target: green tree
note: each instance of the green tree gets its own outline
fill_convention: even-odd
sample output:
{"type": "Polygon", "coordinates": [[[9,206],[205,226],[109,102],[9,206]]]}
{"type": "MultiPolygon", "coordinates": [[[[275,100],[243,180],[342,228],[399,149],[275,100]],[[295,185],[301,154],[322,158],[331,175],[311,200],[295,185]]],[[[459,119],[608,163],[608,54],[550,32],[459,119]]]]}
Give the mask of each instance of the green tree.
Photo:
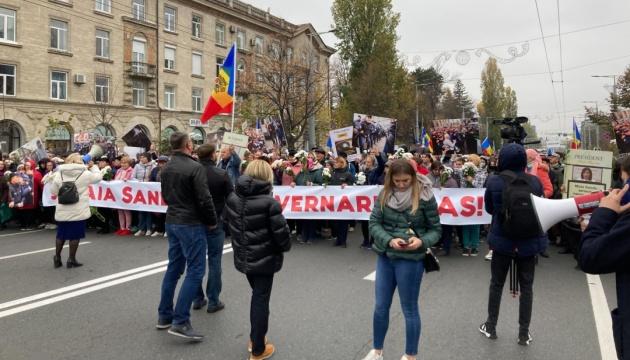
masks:
{"type": "Polygon", "coordinates": [[[422,106],[422,118],[430,120],[436,120],[441,97],[444,95],[443,84],[444,86],[444,77],[433,67],[425,69],[418,67],[412,74],[420,94],[420,102],[422,106]]]}
{"type": "Polygon", "coordinates": [[[504,90],[504,112],[505,110],[504,116],[513,118],[517,116],[518,110],[518,105],[517,100],[516,93],[511,87],[507,86],[504,90]]]}
{"type": "Polygon", "coordinates": [[[495,59],[490,57],[486,63],[484,69],[481,74],[481,85],[482,95],[481,104],[478,108],[480,111],[480,115],[484,120],[489,122],[489,132],[488,137],[497,144],[501,144],[500,137],[500,126],[492,124],[492,120],[503,118],[505,111],[505,103],[504,99],[505,95],[504,83],[504,79],[495,59]]]}
{"type": "Polygon", "coordinates": [[[456,119],[461,117],[461,108],[459,103],[449,88],[446,89],[440,103],[440,111],[439,113],[442,118],[449,119],[456,119]]]}
{"type": "Polygon", "coordinates": [[[610,104],[611,102],[611,110],[615,111],[615,106],[619,106],[630,109],[630,66],[628,66],[625,71],[624,74],[617,79],[617,99],[611,92],[610,104]]]}
{"type": "Polygon", "coordinates": [[[453,92],[453,95],[456,100],[461,113],[463,109],[465,118],[470,118],[474,116],[474,106],[473,102],[470,98],[462,81],[458,79],[455,84],[453,92]]]}

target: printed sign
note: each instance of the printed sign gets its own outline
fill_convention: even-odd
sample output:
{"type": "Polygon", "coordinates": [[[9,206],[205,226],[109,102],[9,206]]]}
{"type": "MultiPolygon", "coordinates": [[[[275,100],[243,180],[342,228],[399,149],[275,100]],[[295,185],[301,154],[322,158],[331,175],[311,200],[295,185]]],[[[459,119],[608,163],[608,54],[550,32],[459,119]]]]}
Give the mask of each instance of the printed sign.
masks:
{"type": "Polygon", "coordinates": [[[567,191],[565,195],[568,197],[573,197],[597,191],[604,190],[611,187],[613,154],[612,152],[588,150],[571,150],[567,155],[566,161],[564,186],[567,191]]]}
{"type": "Polygon", "coordinates": [[[340,152],[345,152],[348,156],[348,160],[353,161],[358,155],[357,149],[353,145],[353,127],[344,127],[346,128],[334,129],[329,132],[332,143],[332,152],[336,158],[340,152]]]}
{"type": "Polygon", "coordinates": [[[242,160],[244,157],[245,153],[248,149],[247,147],[249,142],[249,138],[247,135],[235,134],[237,133],[224,132],[222,142],[222,147],[230,146],[234,146],[236,152],[242,160]]]}

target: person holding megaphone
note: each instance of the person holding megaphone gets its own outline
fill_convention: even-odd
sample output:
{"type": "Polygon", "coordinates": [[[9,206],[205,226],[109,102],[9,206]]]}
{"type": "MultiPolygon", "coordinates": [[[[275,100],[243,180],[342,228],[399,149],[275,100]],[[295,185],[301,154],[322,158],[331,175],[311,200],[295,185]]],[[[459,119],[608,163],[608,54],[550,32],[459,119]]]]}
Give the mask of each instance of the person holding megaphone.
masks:
{"type": "Polygon", "coordinates": [[[630,192],[628,194],[630,174],[630,158],[625,158],[621,165],[621,175],[625,185],[622,189],[613,189],[600,201],[599,206],[593,213],[583,233],[579,261],[579,265],[585,272],[593,274],[601,274],[616,273],[616,287],[618,308],[612,311],[613,333],[617,352],[620,360],[630,360],[630,210],[630,192]]]}

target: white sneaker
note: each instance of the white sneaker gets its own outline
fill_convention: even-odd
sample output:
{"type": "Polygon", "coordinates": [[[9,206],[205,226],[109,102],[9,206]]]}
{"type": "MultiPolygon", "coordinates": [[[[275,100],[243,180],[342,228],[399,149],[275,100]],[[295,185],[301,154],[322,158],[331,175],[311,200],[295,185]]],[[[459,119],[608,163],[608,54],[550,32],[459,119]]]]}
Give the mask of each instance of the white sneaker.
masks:
{"type": "Polygon", "coordinates": [[[153,234],[152,233],[149,229],[145,234],[145,236],[149,237],[153,234]]]}
{"type": "Polygon", "coordinates": [[[490,250],[486,256],[485,255],[485,260],[487,261],[491,261],[493,256],[493,250],[490,250]]]}
{"type": "Polygon", "coordinates": [[[363,359],[364,360],[383,360],[383,356],[382,353],[377,355],[376,350],[372,349],[363,359]]]}
{"type": "Polygon", "coordinates": [[[165,232],[163,236],[166,238],[168,237],[167,233],[165,232]]]}
{"type": "Polygon", "coordinates": [[[152,233],[154,234],[151,234],[151,237],[158,237],[164,235],[160,232],[156,232],[158,231],[152,233]]]}
{"type": "Polygon", "coordinates": [[[350,232],[354,232],[355,228],[353,227],[349,227],[348,231],[350,232]]]}
{"type": "Polygon", "coordinates": [[[48,227],[48,229],[52,230],[56,230],[57,229],[57,225],[55,224],[49,224],[48,227]]]}
{"type": "Polygon", "coordinates": [[[144,235],[144,231],[140,230],[139,230],[133,235],[137,237],[142,236],[144,235]]]}

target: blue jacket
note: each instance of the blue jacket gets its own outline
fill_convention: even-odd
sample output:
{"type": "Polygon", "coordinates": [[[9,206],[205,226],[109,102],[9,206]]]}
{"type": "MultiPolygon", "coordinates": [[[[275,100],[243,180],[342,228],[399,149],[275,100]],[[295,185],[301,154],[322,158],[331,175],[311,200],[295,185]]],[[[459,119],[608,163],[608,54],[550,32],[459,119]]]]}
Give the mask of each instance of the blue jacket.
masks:
{"type": "Polygon", "coordinates": [[[376,158],[377,162],[377,166],[370,170],[365,173],[367,181],[366,180],[366,185],[383,185],[383,182],[381,182],[381,178],[384,172],[385,164],[384,154],[379,154],[376,158]]]}
{"type": "Polygon", "coordinates": [[[226,171],[233,185],[235,185],[240,175],[241,160],[239,156],[234,151],[230,158],[227,162],[225,160],[221,159],[218,164],[218,167],[226,171]]]}
{"type": "Polygon", "coordinates": [[[582,237],[579,261],[580,266],[586,273],[599,274],[616,273],[616,285],[618,309],[613,314],[613,331],[617,349],[624,352],[619,354],[619,359],[630,360],[630,211],[619,214],[607,208],[598,208],[592,215],[590,222],[582,237]]]}
{"type": "MultiPolygon", "coordinates": [[[[520,257],[527,257],[536,255],[544,251],[546,248],[548,240],[546,235],[531,239],[523,239],[515,240],[507,238],[502,232],[500,220],[500,214],[502,207],[502,192],[506,185],[502,177],[498,175],[493,175],[488,178],[486,185],[486,190],[484,199],[485,203],[485,210],[492,215],[492,221],[488,239],[491,248],[498,253],[509,255],[515,254],[520,257]]],[[[501,149],[499,156],[499,171],[510,170],[516,173],[523,173],[527,165],[527,159],[524,147],[516,144],[508,144],[501,149]]],[[[543,186],[537,178],[532,176],[536,180],[532,182],[536,185],[534,195],[543,196],[543,186]]]]}

